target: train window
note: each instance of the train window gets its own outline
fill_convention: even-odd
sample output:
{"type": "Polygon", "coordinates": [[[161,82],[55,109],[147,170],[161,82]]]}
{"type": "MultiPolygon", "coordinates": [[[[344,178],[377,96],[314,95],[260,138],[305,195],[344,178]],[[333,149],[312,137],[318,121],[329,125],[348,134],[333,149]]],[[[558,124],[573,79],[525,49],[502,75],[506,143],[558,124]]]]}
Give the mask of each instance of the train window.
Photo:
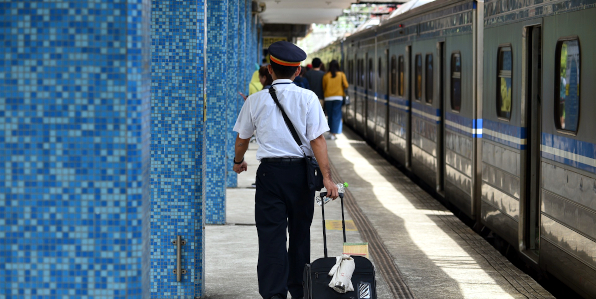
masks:
{"type": "Polygon", "coordinates": [[[404,94],[404,90],[405,86],[404,81],[404,58],[403,56],[399,56],[398,67],[399,78],[398,79],[398,87],[399,91],[398,94],[399,96],[403,96],[404,94]]]}
{"type": "Polygon", "coordinates": [[[349,63],[348,61],[348,80],[349,80],[351,84],[352,82],[352,73],[354,70],[352,66],[352,61],[351,59],[349,63]]]}
{"type": "Polygon", "coordinates": [[[425,85],[425,99],[427,103],[432,103],[433,99],[433,92],[434,88],[433,83],[433,79],[434,75],[433,70],[433,55],[431,54],[427,54],[426,56],[425,85]]]}
{"type": "Polygon", "coordinates": [[[380,57],[378,59],[378,75],[380,79],[382,76],[382,61],[380,57]]]}
{"type": "Polygon", "coordinates": [[[348,60],[348,82],[352,83],[352,70],[353,72],[352,65],[352,60],[348,60]]]}
{"type": "Polygon", "coordinates": [[[391,95],[396,95],[397,93],[397,66],[396,57],[394,56],[391,57],[391,61],[390,68],[391,66],[390,79],[390,91],[391,95]]]}
{"type": "Polygon", "coordinates": [[[497,88],[497,97],[496,108],[498,117],[510,119],[511,115],[512,97],[512,59],[513,61],[511,46],[507,46],[505,47],[500,47],[498,53],[498,65],[497,88]]]}
{"type": "Polygon", "coordinates": [[[368,88],[371,89],[373,88],[373,82],[374,70],[373,59],[371,58],[369,58],[368,65],[368,88]]]}
{"type": "Polygon", "coordinates": [[[419,54],[415,56],[415,98],[416,100],[420,100],[422,92],[422,66],[421,55],[419,54]]]}
{"type": "Polygon", "coordinates": [[[364,62],[364,60],[362,59],[360,59],[360,83],[359,85],[363,87],[364,87],[365,81],[364,62]]]}
{"type": "Polygon", "coordinates": [[[555,60],[556,66],[555,74],[559,74],[555,78],[555,96],[559,99],[555,101],[555,121],[557,128],[566,131],[577,132],[579,119],[580,93],[580,47],[579,40],[576,38],[569,40],[560,40],[557,44],[555,60]]]}
{"type": "Polygon", "coordinates": [[[361,63],[361,59],[358,59],[357,62],[357,66],[356,83],[358,86],[362,86],[362,82],[361,78],[362,72],[361,63]]]}
{"type": "Polygon", "coordinates": [[[461,60],[460,53],[453,53],[451,59],[451,108],[455,111],[460,111],[461,107],[461,60]]]}

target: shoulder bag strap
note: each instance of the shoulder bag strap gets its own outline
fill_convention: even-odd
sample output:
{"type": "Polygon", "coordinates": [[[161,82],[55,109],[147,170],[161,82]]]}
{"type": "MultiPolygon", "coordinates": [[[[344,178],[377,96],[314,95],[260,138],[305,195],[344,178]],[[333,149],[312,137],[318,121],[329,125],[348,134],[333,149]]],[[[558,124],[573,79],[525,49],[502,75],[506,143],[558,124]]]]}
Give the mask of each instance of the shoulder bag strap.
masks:
{"type": "MultiPolygon", "coordinates": [[[[269,88],[269,92],[273,99],[276,104],[280,110],[284,119],[285,122],[291,132],[292,135],[295,141],[299,146],[301,149],[302,143],[295,129],[295,128],[286,114],[277,97],[274,87],[273,86],[269,88]]],[[[304,150],[303,153],[305,155],[304,150]]]]}

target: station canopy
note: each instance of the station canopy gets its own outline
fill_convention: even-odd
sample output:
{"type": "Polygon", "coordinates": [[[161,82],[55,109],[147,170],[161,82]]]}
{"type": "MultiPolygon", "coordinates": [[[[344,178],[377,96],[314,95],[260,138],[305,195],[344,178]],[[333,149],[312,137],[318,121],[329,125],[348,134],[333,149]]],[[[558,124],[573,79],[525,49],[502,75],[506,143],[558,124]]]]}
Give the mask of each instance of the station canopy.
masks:
{"type": "Polygon", "coordinates": [[[328,23],[333,20],[338,16],[342,14],[343,10],[347,8],[356,1],[352,0],[259,0],[266,4],[266,9],[260,16],[265,24],[300,24],[323,23],[328,23]]]}

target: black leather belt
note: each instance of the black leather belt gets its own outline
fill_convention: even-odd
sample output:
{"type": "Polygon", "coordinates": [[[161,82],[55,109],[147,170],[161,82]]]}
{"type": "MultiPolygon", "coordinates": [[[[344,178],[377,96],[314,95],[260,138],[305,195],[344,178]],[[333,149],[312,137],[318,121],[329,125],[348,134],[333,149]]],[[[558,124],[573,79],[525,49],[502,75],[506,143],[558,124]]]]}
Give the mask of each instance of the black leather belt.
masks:
{"type": "Polygon", "coordinates": [[[302,163],[304,162],[304,158],[302,157],[298,158],[263,158],[261,159],[261,163],[280,163],[295,164],[302,163]]]}

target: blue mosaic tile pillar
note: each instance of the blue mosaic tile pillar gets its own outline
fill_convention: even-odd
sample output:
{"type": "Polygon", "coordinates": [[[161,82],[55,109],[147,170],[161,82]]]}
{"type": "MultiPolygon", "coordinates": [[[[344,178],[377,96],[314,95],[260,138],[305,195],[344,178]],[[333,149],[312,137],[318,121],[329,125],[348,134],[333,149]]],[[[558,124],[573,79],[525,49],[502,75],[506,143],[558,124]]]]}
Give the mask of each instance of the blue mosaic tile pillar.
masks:
{"type": "Polygon", "coordinates": [[[245,55],[246,57],[246,63],[248,72],[246,75],[246,84],[248,85],[252,77],[252,75],[255,70],[255,65],[256,61],[255,56],[255,47],[254,42],[253,29],[255,25],[254,18],[252,14],[252,0],[245,0],[246,10],[245,9],[246,17],[246,35],[247,41],[246,45],[247,47],[245,55]]]}
{"type": "Polygon", "coordinates": [[[226,184],[227,162],[226,158],[228,121],[227,117],[228,101],[227,85],[228,67],[227,63],[228,7],[228,0],[207,0],[208,11],[207,28],[207,59],[209,63],[209,70],[207,74],[207,147],[206,157],[207,161],[206,177],[206,224],[226,224],[226,184]]]}
{"type": "MultiPolygon", "coordinates": [[[[247,46],[246,23],[246,6],[245,4],[246,0],[239,0],[239,4],[238,8],[239,12],[238,32],[239,36],[238,59],[239,66],[238,75],[239,78],[238,83],[238,89],[245,94],[248,95],[248,81],[246,81],[246,75],[249,70],[247,68],[247,63],[246,50],[247,46]]],[[[243,103],[243,99],[239,98],[236,98],[239,107],[242,107],[243,103]]]]}
{"type": "Polygon", "coordinates": [[[192,298],[204,295],[204,246],[206,143],[204,104],[205,93],[206,25],[206,3],[201,0],[186,1],[164,0],[152,0],[151,35],[152,39],[151,66],[152,82],[151,93],[151,219],[151,298],[192,298]],[[182,276],[182,281],[177,283],[174,271],[176,264],[176,247],[171,243],[179,235],[187,242],[182,248],[182,267],[188,272],[182,276]]]}
{"type": "Polygon", "coordinates": [[[238,44],[239,36],[238,32],[239,24],[239,10],[238,8],[239,0],[228,0],[227,45],[227,54],[226,52],[228,73],[227,79],[228,83],[227,96],[227,113],[228,127],[227,132],[228,136],[227,151],[227,187],[237,187],[237,175],[233,170],[233,159],[235,155],[235,144],[236,134],[233,130],[239,111],[238,101],[242,99],[238,94],[239,89],[238,84],[239,76],[238,78],[239,66],[238,44]]]}
{"type": "Polygon", "coordinates": [[[148,250],[145,240],[149,223],[143,215],[149,203],[149,108],[150,73],[149,66],[149,1],[138,0],[106,1],[7,1],[0,3],[0,148],[0,298],[139,298],[148,292],[148,270],[142,257],[148,250]]]}
{"type": "Polygon", "coordinates": [[[260,21],[257,26],[257,34],[258,38],[257,43],[258,41],[257,48],[257,61],[260,63],[262,63],[263,57],[263,25],[260,21]]]}

